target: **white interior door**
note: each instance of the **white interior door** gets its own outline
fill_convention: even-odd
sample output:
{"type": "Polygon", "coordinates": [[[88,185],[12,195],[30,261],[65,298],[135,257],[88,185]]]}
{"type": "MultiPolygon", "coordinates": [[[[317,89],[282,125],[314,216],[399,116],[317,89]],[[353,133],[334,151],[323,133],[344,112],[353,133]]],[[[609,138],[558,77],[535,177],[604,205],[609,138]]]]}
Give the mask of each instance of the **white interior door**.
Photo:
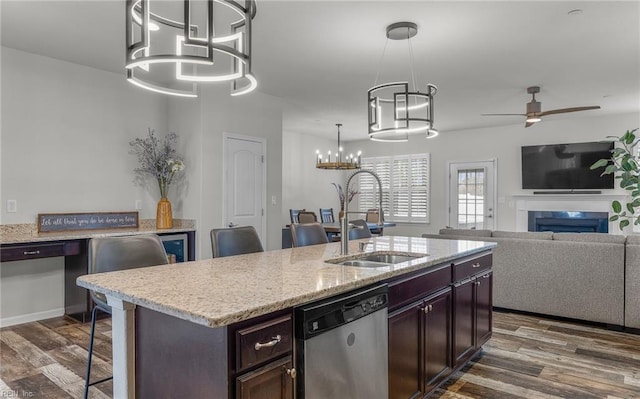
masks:
{"type": "Polygon", "coordinates": [[[266,247],[264,214],[265,192],[265,170],[264,155],[265,141],[258,138],[224,134],[224,141],[224,187],[225,198],[224,207],[224,225],[228,227],[253,225],[266,247]]]}
{"type": "Polygon", "coordinates": [[[474,228],[495,230],[496,188],[495,160],[478,162],[450,162],[449,167],[449,220],[448,225],[455,228],[467,229],[474,228]]]}

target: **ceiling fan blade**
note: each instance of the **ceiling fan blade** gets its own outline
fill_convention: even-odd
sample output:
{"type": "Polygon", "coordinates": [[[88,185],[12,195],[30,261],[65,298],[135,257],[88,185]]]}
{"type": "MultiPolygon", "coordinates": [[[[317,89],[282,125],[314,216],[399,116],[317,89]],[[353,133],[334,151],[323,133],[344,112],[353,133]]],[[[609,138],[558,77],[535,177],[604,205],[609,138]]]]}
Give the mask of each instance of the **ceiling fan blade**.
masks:
{"type": "Polygon", "coordinates": [[[573,112],[589,110],[598,109],[600,109],[600,106],[582,106],[584,107],[579,107],[567,108],[550,110],[539,113],[539,116],[542,116],[556,114],[573,112]]]}
{"type": "Polygon", "coordinates": [[[481,114],[481,116],[526,116],[526,114],[511,114],[506,113],[502,114],[481,114]]]}

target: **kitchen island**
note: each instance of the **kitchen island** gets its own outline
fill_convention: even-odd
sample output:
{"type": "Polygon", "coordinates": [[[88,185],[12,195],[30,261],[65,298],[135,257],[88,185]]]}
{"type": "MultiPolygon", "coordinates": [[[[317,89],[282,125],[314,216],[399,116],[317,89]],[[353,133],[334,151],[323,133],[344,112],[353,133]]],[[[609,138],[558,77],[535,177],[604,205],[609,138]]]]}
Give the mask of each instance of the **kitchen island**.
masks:
{"type": "MultiPolygon", "coordinates": [[[[415,256],[413,260],[378,268],[343,266],[324,262],[341,258],[339,243],[335,243],[168,265],[78,277],[77,285],[106,294],[112,309],[114,384],[114,398],[144,398],[161,393],[165,397],[251,397],[242,392],[259,389],[261,380],[272,378],[274,370],[295,377],[290,358],[292,335],[291,308],[379,282],[389,282],[390,312],[396,308],[401,311],[416,304],[419,311],[427,313],[422,295],[432,294],[427,288],[432,285],[439,295],[446,291],[450,300],[447,310],[456,309],[456,287],[474,287],[480,271],[490,278],[491,254],[494,243],[385,236],[350,242],[350,257],[359,256],[359,241],[368,242],[364,252],[407,254],[415,256]],[[256,337],[260,337],[260,346],[269,345],[267,352],[247,353],[245,343],[256,337]],[[269,337],[280,337],[275,343],[262,341],[261,330],[269,337]],[[432,271],[441,285],[430,284],[432,271]],[[467,268],[476,274],[466,276],[467,268]]],[[[456,314],[447,316],[448,347],[453,348],[452,356],[447,356],[448,372],[458,368],[478,350],[477,340],[473,337],[470,350],[457,350],[465,343],[455,339],[456,314]]],[[[469,301],[476,297],[476,290],[460,290],[461,317],[472,322],[480,319],[469,301]]],[[[281,377],[283,398],[291,391],[281,377]]],[[[425,390],[423,378],[419,377],[419,390],[425,390]]],[[[390,314],[390,340],[393,334],[390,314]]]]}

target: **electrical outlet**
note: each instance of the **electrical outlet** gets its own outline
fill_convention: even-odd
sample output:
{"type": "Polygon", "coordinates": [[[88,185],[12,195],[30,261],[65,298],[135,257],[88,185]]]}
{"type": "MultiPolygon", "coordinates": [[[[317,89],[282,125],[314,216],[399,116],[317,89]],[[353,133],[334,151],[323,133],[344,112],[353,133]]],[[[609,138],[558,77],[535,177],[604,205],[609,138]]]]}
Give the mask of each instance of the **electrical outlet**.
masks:
{"type": "Polygon", "coordinates": [[[7,208],[6,208],[8,213],[16,213],[17,211],[17,201],[15,200],[7,200],[7,205],[6,203],[7,208]]]}
{"type": "Polygon", "coordinates": [[[142,210],[142,201],[140,200],[136,200],[135,203],[135,210],[142,210]]]}

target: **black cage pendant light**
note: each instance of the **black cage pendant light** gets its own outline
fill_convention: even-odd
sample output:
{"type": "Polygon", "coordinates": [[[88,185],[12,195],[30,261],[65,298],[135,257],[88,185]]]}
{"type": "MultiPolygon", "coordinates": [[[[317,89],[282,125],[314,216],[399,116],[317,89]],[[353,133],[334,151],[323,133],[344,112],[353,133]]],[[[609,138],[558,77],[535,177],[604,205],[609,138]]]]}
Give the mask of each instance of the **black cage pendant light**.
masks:
{"type": "MultiPolygon", "coordinates": [[[[414,59],[411,38],[417,34],[418,29],[416,24],[411,22],[398,22],[388,26],[386,32],[387,40],[407,40],[409,49],[412,87],[410,87],[409,82],[397,82],[378,84],[379,68],[374,86],[368,90],[368,134],[371,140],[387,142],[407,141],[410,133],[425,133],[427,138],[436,137],[438,133],[434,126],[434,99],[437,89],[435,85],[427,84],[425,92],[421,92],[417,89],[414,68],[414,59]]],[[[384,49],[380,62],[384,58],[384,49]]]]}
{"type": "Polygon", "coordinates": [[[126,0],[126,62],[127,78],[131,83],[149,90],[176,96],[197,97],[197,83],[231,82],[231,95],[241,95],[252,91],[258,84],[251,71],[251,48],[252,20],[256,13],[255,0],[236,1],[232,0],[126,0]]]}
{"type": "Polygon", "coordinates": [[[336,125],[338,129],[338,148],[335,154],[334,154],[329,150],[325,159],[318,149],[316,151],[316,168],[334,170],[345,170],[360,169],[361,161],[361,151],[358,151],[356,155],[352,153],[348,155],[343,156],[343,149],[341,145],[340,134],[340,128],[343,124],[337,123],[336,125]]]}

